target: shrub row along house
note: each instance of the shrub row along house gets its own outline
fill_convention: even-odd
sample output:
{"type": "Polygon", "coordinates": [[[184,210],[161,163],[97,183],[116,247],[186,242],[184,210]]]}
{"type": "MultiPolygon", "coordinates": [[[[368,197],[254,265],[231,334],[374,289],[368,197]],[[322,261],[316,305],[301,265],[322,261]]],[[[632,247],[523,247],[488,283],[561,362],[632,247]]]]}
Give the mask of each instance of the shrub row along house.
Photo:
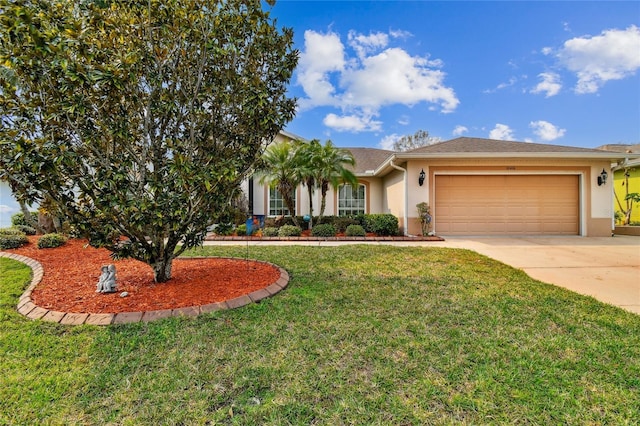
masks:
{"type": "MultiPolygon", "coordinates": [[[[591,149],[542,144],[462,137],[404,152],[399,152],[370,148],[349,148],[356,162],[353,170],[358,179],[358,188],[342,185],[328,193],[325,214],[339,216],[360,214],[391,213],[398,218],[402,232],[407,235],[421,235],[417,205],[424,202],[429,204],[432,217],[431,230],[440,235],[557,235],[610,236],[613,228],[613,203],[612,166],[639,155],[591,149]]],[[[280,193],[257,179],[251,179],[243,189],[248,197],[251,213],[255,215],[277,216],[290,214],[280,193]]],[[[309,201],[306,189],[301,186],[294,191],[296,216],[308,214],[309,201]]],[[[282,131],[274,143],[286,140],[302,140],[298,136],[282,131]]],[[[319,194],[315,191],[313,205],[319,205],[319,194]]]]}

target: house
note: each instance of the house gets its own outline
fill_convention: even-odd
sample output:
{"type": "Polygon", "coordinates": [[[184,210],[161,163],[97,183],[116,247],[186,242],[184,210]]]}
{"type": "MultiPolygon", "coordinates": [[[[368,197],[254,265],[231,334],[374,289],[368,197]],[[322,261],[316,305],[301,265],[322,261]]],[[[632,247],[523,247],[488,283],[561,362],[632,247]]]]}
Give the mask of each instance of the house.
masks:
{"type": "MultiPolygon", "coordinates": [[[[343,186],[328,193],[325,215],[342,215],[362,213],[391,213],[397,217],[405,235],[418,235],[421,229],[416,205],[424,201],[430,205],[433,231],[440,235],[559,235],[610,236],[613,228],[613,187],[610,178],[612,165],[623,161],[629,154],[591,149],[542,144],[463,137],[404,152],[398,152],[369,148],[349,148],[357,162],[354,171],[360,183],[357,190],[343,186]]],[[[288,213],[278,192],[253,180],[249,190],[253,214],[276,216],[288,213]]],[[[296,215],[308,214],[309,201],[306,189],[300,186],[296,192],[296,215]]],[[[301,139],[295,135],[283,133],[280,138],[301,139]]],[[[316,191],[313,205],[318,207],[320,195],[316,191]]]]}
{"type": "MultiPolygon", "coordinates": [[[[614,225],[612,167],[640,160],[640,154],[541,144],[462,137],[404,152],[397,152],[372,148],[349,148],[356,161],[354,170],[359,182],[358,188],[343,185],[328,192],[325,215],[346,215],[362,213],[390,213],[398,218],[403,234],[418,235],[421,231],[416,204],[428,202],[432,217],[432,231],[440,235],[559,235],[610,236],[614,225]]],[[[255,215],[278,216],[289,213],[279,193],[256,179],[249,179],[242,187],[248,198],[250,212],[255,215]]],[[[7,184],[0,181],[0,220],[9,223],[11,213],[18,211],[16,202],[11,199],[7,184]]],[[[300,186],[295,192],[296,203],[295,215],[308,215],[309,200],[306,188],[300,186]]],[[[304,139],[283,130],[274,141],[304,139]]],[[[314,215],[319,213],[320,195],[317,190],[314,195],[314,215]]]]}
{"type": "MultiPolygon", "coordinates": [[[[622,209],[627,210],[627,204],[625,200],[626,195],[632,193],[640,193],[640,158],[632,158],[626,157],[621,161],[613,165],[612,170],[614,174],[614,209],[616,216],[623,217],[622,209]]],[[[640,144],[629,145],[627,144],[609,144],[597,148],[603,150],[612,151],[629,154],[640,154],[640,144]]],[[[632,213],[629,221],[636,224],[640,223],[640,205],[635,204],[632,209],[632,213]]]]}

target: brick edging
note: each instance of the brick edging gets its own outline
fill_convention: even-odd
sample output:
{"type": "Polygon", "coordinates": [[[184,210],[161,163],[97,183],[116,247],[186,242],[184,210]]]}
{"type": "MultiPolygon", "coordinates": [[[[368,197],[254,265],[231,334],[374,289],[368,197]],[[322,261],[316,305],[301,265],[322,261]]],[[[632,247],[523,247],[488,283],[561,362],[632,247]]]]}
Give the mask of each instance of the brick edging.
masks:
{"type": "Polygon", "coordinates": [[[193,317],[203,314],[221,310],[238,308],[252,303],[256,303],[279,292],[287,287],[290,278],[288,272],[282,268],[272,263],[256,260],[252,261],[270,265],[278,269],[280,273],[279,278],[269,286],[229,300],[203,305],[161,310],[138,312],[108,313],[97,314],[89,313],[70,313],[51,310],[37,306],[31,299],[32,292],[42,279],[44,274],[44,270],[41,264],[35,260],[28,257],[12,253],[0,252],[0,257],[10,258],[29,266],[33,272],[31,283],[20,297],[17,306],[17,311],[28,319],[54,322],[66,325],[79,325],[83,324],[100,325],[121,324],[139,322],[149,322],[165,318],[182,316],[193,317]]]}
{"type": "Polygon", "coordinates": [[[372,242],[382,242],[386,241],[403,242],[441,241],[445,241],[444,238],[437,236],[389,236],[367,237],[302,237],[272,237],[234,236],[207,236],[204,241],[285,241],[289,242],[294,241],[328,241],[351,242],[357,241],[372,242]]]}

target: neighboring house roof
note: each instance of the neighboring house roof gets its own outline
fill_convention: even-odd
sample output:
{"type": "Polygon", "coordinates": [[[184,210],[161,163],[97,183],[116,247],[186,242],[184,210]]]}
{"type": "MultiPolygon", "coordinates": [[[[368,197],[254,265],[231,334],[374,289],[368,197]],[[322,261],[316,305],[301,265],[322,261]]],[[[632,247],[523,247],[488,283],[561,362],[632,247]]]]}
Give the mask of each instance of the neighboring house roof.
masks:
{"type": "Polygon", "coordinates": [[[356,162],[355,166],[352,170],[356,175],[363,174],[372,175],[375,170],[388,158],[395,152],[393,151],[371,148],[357,148],[344,148],[351,152],[356,162]]]}
{"type": "Polygon", "coordinates": [[[627,153],[640,153],[640,144],[608,144],[598,147],[597,149],[608,151],[622,152],[627,153]]]}
{"type": "Polygon", "coordinates": [[[626,155],[621,159],[613,166],[613,170],[619,170],[624,168],[640,166],[640,156],[636,155],[640,153],[640,144],[607,144],[597,148],[605,151],[612,151],[616,152],[625,153],[626,155]],[[630,157],[629,154],[634,154],[634,156],[630,157]]]}

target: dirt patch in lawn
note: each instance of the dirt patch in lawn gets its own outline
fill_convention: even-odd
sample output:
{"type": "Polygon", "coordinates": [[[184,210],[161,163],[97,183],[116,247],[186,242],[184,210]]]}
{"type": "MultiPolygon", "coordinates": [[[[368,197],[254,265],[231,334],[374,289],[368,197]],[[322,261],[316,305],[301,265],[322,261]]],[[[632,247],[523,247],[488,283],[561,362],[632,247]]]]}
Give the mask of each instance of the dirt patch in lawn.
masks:
{"type": "Polygon", "coordinates": [[[89,247],[86,240],[71,239],[64,246],[52,249],[37,249],[37,237],[29,237],[29,244],[18,249],[6,251],[29,257],[41,263],[44,270],[44,277],[30,296],[37,306],[54,311],[81,313],[113,313],[151,311],[204,305],[229,300],[269,286],[278,280],[281,271],[273,265],[250,260],[222,258],[179,258],[173,261],[172,279],[165,283],[157,284],[153,281],[153,272],[148,264],[130,259],[113,261],[108,250],[89,247]],[[96,293],[96,285],[100,276],[101,265],[115,264],[117,273],[117,292],[109,294],[96,293]],[[129,296],[121,297],[121,292],[127,292],[129,296]]]}

